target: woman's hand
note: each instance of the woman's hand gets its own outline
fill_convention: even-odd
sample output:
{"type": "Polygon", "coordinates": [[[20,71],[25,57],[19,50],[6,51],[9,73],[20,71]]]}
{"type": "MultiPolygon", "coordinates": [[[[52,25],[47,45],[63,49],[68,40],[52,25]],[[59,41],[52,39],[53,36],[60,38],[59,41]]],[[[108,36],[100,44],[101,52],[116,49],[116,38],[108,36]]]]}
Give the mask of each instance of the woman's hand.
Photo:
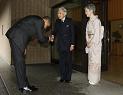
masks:
{"type": "Polygon", "coordinates": [[[90,42],[89,43],[88,41],[87,46],[89,49],[92,45],[92,43],[90,42]]]}

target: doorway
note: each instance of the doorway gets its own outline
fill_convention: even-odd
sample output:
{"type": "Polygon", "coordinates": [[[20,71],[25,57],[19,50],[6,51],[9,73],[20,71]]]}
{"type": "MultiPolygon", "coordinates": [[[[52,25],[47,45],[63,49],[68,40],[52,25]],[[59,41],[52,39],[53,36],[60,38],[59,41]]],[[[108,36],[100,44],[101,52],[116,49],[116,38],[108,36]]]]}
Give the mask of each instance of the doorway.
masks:
{"type": "MultiPolygon", "coordinates": [[[[52,10],[52,18],[53,16],[52,21],[54,26],[55,21],[57,18],[57,14],[58,8],[62,6],[66,8],[67,10],[67,17],[72,18],[73,24],[74,22],[75,34],[75,50],[73,56],[74,63],[73,65],[74,69],[81,71],[82,69],[81,67],[82,63],[81,65],[82,61],[81,59],[82,57],[82,47],[81,49],[82,45],[82,39],[81,34],[82,36],[81,21],[81,12],[82,8],[81,7],[81,3],[75,2],[77,3],[67,2],[63,3],[65,4],[59,5],[57,7],[53,7],[52,10]]],[[[53,47],[52,50],[52,61],[58,62],[59,57],[57,52],[56,45],[55,43],[52,47],[53,47]]]]}
{"type": "Polygon", "coordinates": [[[104,77],[103,75],[104,79],[118,83],[123,84],[123,19],[118,19],[120,20],[114,20],[110,21],[110,27],[109,25],[110,31],[110,42],[109,46],[110,45],[109,60],[108,68],[109,68],[107,72],[104,72],[104,77]]]}
{"type": "MultiPolygon", "coordinates": [[[[75,26],[75,35],[76,35],[75,37],[76,41],[75,39],[76,46],[73,58],[74,60],[73,68],[76,70],[86,73],[87,73],[88,67],[87,54],[85,52],[86,41],[85,40],[85,34],[87,19],[85,15],[84,10],[85,5],[91,2],[95,4],[97,8],[97,13],[99,16],[103,25],[105,26],[105,30],[103,42],[102,57],[102,71],[107,70],[108,62],[107,64],[108,60],[108,44],[107,40],[108,38],[107,29],[106,25],[107,27],[107,0],[73,0],[69,0],[65,2],[52,7],[51,9],[52,11],[52,21],[54,26],[54,23],[57,17],[57,11],[59,7],[63,6],[68,9],[68,17],[72,18],[75,26]],[[103,7],[103,11],[102,9],[103,7]]],[[[58,55],[56,50],[56,46],[54,45],[52,49],[52,59],[56,61],[57,59],[58,61],[58,55]]]]}

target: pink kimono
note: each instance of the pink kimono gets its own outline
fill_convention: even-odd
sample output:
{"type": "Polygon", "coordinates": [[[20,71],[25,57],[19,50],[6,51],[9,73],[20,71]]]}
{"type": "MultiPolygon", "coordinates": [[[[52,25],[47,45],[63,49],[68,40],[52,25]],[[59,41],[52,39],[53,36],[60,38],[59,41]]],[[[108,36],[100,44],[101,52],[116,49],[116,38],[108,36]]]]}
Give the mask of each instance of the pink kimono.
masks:
{"type": "Polygon", "coordinates": [[[88,53],[88,79],[90,84],[95,85],[100,81],[101,67],[101,55],[102,41],[101,41],[103,37],[103,33],[104,29],[101,25],[101,23],[97,16],[96,16],[93,18],[89,19],[89,20],[86,27],[86,42],[92,45],[88,48],[87,46],[86,49],[86,53],[88,53]]]}

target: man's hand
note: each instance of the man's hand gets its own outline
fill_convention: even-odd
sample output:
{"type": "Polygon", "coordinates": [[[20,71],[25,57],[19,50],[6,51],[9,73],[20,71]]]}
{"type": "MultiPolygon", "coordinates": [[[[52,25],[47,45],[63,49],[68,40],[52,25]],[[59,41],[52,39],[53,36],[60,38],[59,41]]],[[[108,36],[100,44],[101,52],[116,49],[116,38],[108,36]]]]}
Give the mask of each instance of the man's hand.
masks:
{"type": "Polygon", "coordinates": [[[25,48],[24,54],[25,56],[27,52],[25,48]]]}
{"type": "Polygon", "coordinates": [[[49,41],[53,42],[54,40],[54,35],[52,35],[49,37],[49,41]]]}
{"type": "Polygon", "coordinates": [[[70,51],[73,51],[74,49],[74,45],[71,45],[70,47],[70,51]]]}

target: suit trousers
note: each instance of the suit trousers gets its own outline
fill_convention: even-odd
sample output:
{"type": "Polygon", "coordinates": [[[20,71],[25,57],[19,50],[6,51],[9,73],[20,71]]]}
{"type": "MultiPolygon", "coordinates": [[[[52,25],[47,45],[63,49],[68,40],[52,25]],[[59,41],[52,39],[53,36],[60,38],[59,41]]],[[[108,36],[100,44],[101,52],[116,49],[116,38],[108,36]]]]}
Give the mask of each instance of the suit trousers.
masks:
{"type": "Polygon", "coordinates": [[[59,60],[60,72],[60,76],[62,80],[69,80],[70,81],[71,80],[72,70],[72,52],[64,51],[59,51],[59,55],[60,59],[59,60]]]}
{"type": "Polygon", "coordinates": [[[12,54],[13,62],[15,69],[17,80],[17,82],[19,89],[29,85],[29,84],[26,74],[26,68],[25,59],[24,52],[21,51],[21,50],[13,40],[9,40],[12,54]]]}

